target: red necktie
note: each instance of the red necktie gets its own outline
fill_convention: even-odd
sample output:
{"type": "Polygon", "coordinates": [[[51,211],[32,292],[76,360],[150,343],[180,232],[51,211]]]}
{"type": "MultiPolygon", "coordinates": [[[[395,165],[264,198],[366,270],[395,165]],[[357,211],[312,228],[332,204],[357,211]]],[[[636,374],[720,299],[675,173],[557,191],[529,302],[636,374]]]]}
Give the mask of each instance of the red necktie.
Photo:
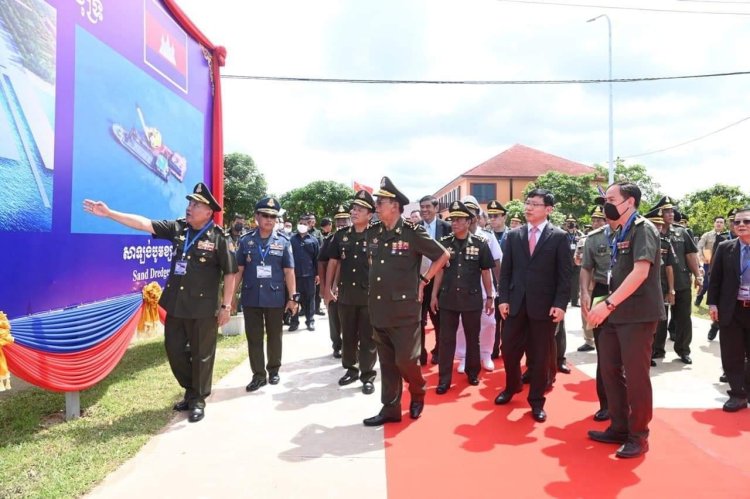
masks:
{"type": "Polygon", "coordinates": [[[537,242],[537,233],[539,229],[535,226],[531,228],[531,233],[529,237],[529,250],[531,255],[533,255],[537,242]]]}

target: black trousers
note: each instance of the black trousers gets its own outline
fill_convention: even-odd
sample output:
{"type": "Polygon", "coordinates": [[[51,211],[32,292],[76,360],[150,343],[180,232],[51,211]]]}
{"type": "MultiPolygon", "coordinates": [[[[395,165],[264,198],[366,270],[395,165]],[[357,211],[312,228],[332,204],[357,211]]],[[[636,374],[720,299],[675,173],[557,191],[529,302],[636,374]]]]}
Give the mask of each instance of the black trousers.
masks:
{"type": "Polygon", "coordinates": [[[327,306],[329,321],[329,331],[333,350],[342,350],[342,329],[340,317],[338,310],[339,306],[338,302],[332,299],[327,306]]]}
{"type": "MultiPolygon", "coordinates": [[[[377,349],[370,322],[368,306],[349,305],[338,303],[337,308],[341,324],[342,336],[342,366],[352,373],[359,373],[359,377],[362,382],[373,382],[376,376],[375,365],[377,358],[377,349]]],[[[333,309],[329,306],[329,311],[333,309]]]]}
{"type": "Polygon", "coordinates": [[[440,314],[433,313],[430,309],[430,299],[433,288],[433,279],[424,287],[421,315],[421,322],[420,326],[421,334],[421,356],[424,360],[427,356],[427,352],[425,346],[425,330],[427,322],[427,318],[428,314],[433,325],[435,337],[435,345],[431,353],[434,355],[439,356],[439,350],[440,328],[441,324],[440,319],[440,314]]]}
{"type": "MultiPolygon", "coordinates": [[[[601,373],[601,362],[599,345],[601,329],[600,327],[593,329],[594,341],[596,352],[597,361],[596,374],[596,390],[599,401],[600,409],[608,409],[607,397],[601,373]]],[[[592,301],[591,306],[593,303],[593,299],[602,296],[607,296],[609,293],[607,285],[600,283],[596,283],[592,293],[592,301]]]]}
{"type": "Polygon", "coordinates": [[[479,336],[481,325],[481,318],[482,310],[472,311],[455,311],[442,308],[439,311],[441,318],[442,334],[440,338],[439,375],[439,384],[450,385],[452,377],[453,363],[456,346],[456,337],[459,321],[462,321],[466,342],[466,358],[465,371],[468,377],[473,378],[478,377],[481,368],[480,361],[480,351],[479,336]]]}
{"type": "Polygon", "coordinates": [[[165,348],[170,367],[176,380],[185,390],[185,397],[191,408],[197,407],[201,408],[205,407],[205,399],[211,392],[212,378],[218,330],[217,317],[211,317],[196,319],[182,319],[167,314],[165,322],[165,348]]]}
{"type": "Polygon", "coordinates": [[[518,314],[507,318],[503,329],[501,350],[506,373],[506,385],[505,389],[513,393],[522,389],[520,361],[525,352],[528,358],[530,377],[530,386],[528,401],[532,408],[542,409],[546,400],[544,395],[548,382],[550,351],[554,342],[554,337],[556,325],[551,319],[537,320],[529,318],[526,312],[526,304],[524,300],[518,314]]]}
{"type": "MultiPolygon", "coordinates": [[[[675,334],[674,351],[680,356],[691,354],[690,345],[692,340],[691,297],[691,288],[684,290],[676,291],[675,298],[675,304],[670,308],[675,327],[675,334]]],[[[654,345],[654,354],[664,355],[667,336],[667,320],[658,323],[654,345]]]]}
{"type": "Polygon", "coordinates": [[[382,328],[373,327],[375,341],[380,364],[381,378],[381,401],[383,405],[380,414],[387,417],[401,417],[402,378],[407,382],[412,402],[424,401],[426,381],[423,376],[419,362],[420,350],[420,326],[416,322],[412,325],[382,328]]]}
{"type": "Polygon", "coordinates": [[[315,292],[316,288],[314,276],[306,277],[302,277],[296,276],[296,285],[297,291],[300,295],[300,308],[295,316],[292,317],[290,325],[299,325],[299,315],[304,314],[305,318],[305,322],[307,325],[314,323],[315,303],[315,292]]]}
{"type": "Polygon", "coordinates": [[[648,425],[652,418],[653,409],[652,390],[650,378],[650,364],[653,338],[657,325],[657,321],[625,324],[612,324],[605,320],[600,329],[599,340],[600,363],[602,376],[607,397],[612,430],[619,433],[627,433],[631,438],[646,439],[649,433],[648,425]]]}
{"type": "Polygon", "coordinates": [[[496,326],[494,342],[491,357],[495,358],[499,357],[500,347],[501,333],[503,325],[503,321],[502,317],[499,312],[499,297],[496,297],[494,302],[495,310],[494,310],[496,322],[496,326]]]}
{"type": "Polygon", "coordinates": [[[720,327],[720,348],[723,367],[730,386],[729,395],[741,398],[748,398],[748,372],[745,360],[750,356],[750,308],[743,308],[739,302],[733,313],[730,325],[720,327]]]}
{"type": "Polygon", "coordinates": [[[243,312],[245,324],[245,330],[248,346],[249,360],[254,379],[261,379],[266,378],[266,370],[270,375],[277,374],[281,365],[282,353],[282,335],[283,307],[269,308],[244,307],[243,312]],[[267,366],[264,354],[264,339],[265,337],[268,360],[267,366]]]}

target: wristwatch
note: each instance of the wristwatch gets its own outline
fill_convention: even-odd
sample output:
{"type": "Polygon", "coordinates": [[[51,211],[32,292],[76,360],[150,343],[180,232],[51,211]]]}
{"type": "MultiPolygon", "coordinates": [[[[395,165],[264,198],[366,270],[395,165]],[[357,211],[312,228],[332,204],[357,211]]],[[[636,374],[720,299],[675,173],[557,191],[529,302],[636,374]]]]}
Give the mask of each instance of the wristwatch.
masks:
{"type": "Polygon", "coordinates": [[[607,308],[610,312],[615,310],[617,307],[616,305],[609,301],[609,298],[608,298],[604,300],[604,302],[607,308]]]}
{"type": "Polygon", "coordinates": [[[420,279],[426,284],[428,284],[430,281],[425,275],[419,274],[420,279]]]}
{"type": "Polygon", "coordinates": [[[222,309],[226,309],[227,310],[231,309],[231,304],[222,304],[220,308],[222,309]]]}

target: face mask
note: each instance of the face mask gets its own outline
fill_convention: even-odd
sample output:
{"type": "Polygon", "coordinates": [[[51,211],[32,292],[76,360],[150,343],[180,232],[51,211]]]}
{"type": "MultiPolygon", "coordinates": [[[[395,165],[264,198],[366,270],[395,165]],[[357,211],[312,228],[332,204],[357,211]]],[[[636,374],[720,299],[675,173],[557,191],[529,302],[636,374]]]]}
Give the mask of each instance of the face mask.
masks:
{"type": "Polygon", "coordinates": [[[571,223],[568,223],[567,226],[570,230],[571,229],[575,228],[575,224],[571,223]]]}
{"type": "Polygon", "coordinates": [[[617,207],[624,203],[626,200],[616,205],[612,203],[605,203],[603,209],[605,217],[609,220],[614,221],[620,219],[621,214],[617,207]]]}
{"type": "Polygon", "coordinates": [[[242,223],[236,223],[235,222],[234,227],[235,232],[241,232],[244,226],[242,223]]]}
{"type": "Polygon", "coordinates": [[[298,224],[297,227],[297,232],[300,234],[304,234],[308,232],[309,227],[305,224],[298,224]]]}
{"type": "Polygon", "coordinates": [[[290,234],[292,232],[292,228],[290,227],[286,227],[286,225],[283,229],[283,230],[286,234],[290,234]]]}

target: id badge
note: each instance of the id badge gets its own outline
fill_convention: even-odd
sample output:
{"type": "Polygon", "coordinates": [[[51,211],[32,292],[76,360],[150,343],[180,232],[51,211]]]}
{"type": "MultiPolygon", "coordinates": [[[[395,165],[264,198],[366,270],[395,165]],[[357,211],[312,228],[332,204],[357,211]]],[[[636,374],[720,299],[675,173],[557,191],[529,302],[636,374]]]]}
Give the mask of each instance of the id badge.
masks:
{"type": "Polygon", "coordinates": [[[178,260],[175,264],[174,274],[177,275],[185,275],[187,272],[187,264],[188,262],[184,260],[178,260]]]}
{"type": "Polygon", "coordinates": [[[267,279],[272,277],[272,270],[271,266],[267,265],[258,265],[256,268],[256,274],[257,278],[265,278],[267,279]]]}
{"type": "Polygon", "coordinates": [[[739,289],[738,298],[745,300],[750,300],[750,285],[743,285],[745,286],[740,286],[739,289]]]}
{"type": "Polygon", "coordinates": [[[573,250],[573,252],[576,248],[576,243],[571,243],[570,246],[570,250],[573,250]]]}

